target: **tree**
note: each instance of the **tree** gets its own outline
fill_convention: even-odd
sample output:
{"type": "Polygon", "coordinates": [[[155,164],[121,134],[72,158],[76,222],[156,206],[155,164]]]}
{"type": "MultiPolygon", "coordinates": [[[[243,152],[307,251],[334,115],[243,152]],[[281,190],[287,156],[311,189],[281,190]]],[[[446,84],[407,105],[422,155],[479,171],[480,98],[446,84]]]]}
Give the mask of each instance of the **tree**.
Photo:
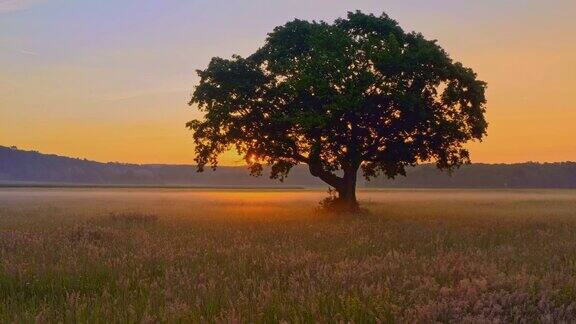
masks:
{"type": "Polygon", "coordinates": [[[246,58],[236,55],[229,59],[213,58],[206,69],[197,71],[201,81],[193,93],[190,105],[196,105],[204,115],[204,119],[190,121],[187,125],[193,132],[198,171],[203,171],[206,165],[216,168],[220,154],[233,147],[244,158],[252,175],[261,175],[265,164],[271,168],[270,178],[283,180],[295,164],[307,164],[312,175],[321,179],[337,191],[336,205],[354,211],[357,207],[356,185],[359,168],[366,180],[381,174],[391,178],[405,174],[406,167],[434,160],[438,168],[450,170],[470,161],[468,150],[462,145],[471,140],[481,140],[486,133],[485,106],[485,83],[477,79],[473,71],[456,62],[433,40],[427,40],[419,33],[404,31],[396,21],[383,14],[379,17],[358,12],[349,12],[346,19],[338,19],[333,23],[297,20],[275,28],[261,48],[246,58]]]}

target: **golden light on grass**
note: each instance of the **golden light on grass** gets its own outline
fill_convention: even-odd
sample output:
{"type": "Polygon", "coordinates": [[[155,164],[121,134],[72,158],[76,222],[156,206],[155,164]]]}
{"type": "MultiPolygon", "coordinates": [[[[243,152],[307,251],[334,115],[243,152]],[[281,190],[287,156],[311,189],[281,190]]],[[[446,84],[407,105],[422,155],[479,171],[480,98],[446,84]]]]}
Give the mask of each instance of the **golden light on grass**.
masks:
{"type": "Polygon", "coordinates": [[[83,322],[95,320],[118,322],[280,322],[431,322],[440,321],[469,322],[571,322],[576,320],[576,245],[575,190],[391,190],[361,191],[359,197],[372,213],[361,218],[337,218],[315,213],[316,201],[326,193],[319,191],[97,189],[75,190],[51,189],[0,189],[0,322],[83,322]]]}

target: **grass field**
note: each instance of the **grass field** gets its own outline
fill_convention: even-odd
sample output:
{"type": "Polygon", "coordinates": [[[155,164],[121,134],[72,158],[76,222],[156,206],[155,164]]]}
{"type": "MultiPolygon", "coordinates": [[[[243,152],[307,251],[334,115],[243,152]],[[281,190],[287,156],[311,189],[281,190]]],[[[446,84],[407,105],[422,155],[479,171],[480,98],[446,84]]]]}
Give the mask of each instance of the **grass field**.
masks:
{"type": "Polygon", "coordinates": [[[327,216],[316,212],[317,203],[326,193],[317,191],[250,191],[127,189],[0,189],[0,322],[171,322],[175,321],[254,322],[431,322],[503,322],[516,321],[541,322],[576,321],[576,191],[518,190],[396,190],[360,192],[359,197],[371,214],[356,218],[327,216]]]}

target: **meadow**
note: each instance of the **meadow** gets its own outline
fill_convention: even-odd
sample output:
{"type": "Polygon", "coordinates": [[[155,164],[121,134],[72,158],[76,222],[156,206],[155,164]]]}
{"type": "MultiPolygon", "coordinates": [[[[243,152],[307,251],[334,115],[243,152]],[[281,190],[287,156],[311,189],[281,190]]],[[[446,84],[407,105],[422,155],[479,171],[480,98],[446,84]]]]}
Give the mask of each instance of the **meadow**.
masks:
{"type": "Polygon", "coordinates": [[[326,195],[323,191],[139,189],[0,189],[0,322],[311,322],[576,322],[576,190],[386,190],[360,191],[359,198],[370,213],[357,217],[327,215],[316,210],[318,202],[326,195]]]}

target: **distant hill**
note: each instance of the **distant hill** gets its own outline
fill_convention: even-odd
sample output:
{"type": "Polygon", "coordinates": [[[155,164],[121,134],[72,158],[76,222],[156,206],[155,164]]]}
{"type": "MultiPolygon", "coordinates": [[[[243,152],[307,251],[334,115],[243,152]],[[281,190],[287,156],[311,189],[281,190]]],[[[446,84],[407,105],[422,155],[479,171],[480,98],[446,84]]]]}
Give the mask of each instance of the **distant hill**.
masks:
{"type": "Polygon", "coordinates": [[[265,175],[257,178],[251,176],[245,167],[219,167],[215,172],[208,169],[201,173],[197,173],[194,165],[131,164],[111,162],[107,163],[96,162],[83,159],[65,157],[56,155],[43,154],[35,151],[26,151],[0,146],[0,183],[7,184],[62,184],[77,185],[81,184],[102,185],[168,186],[226,187],[306,187],[323,186],[323,182],[311,176],[304,167],[295,168],[289,177],[282,183],[276,180],[271,180],[265,175]]]}
{"type": "MultiPolygon", "coordinates": [[[[104,163],[41,153],[0,146],[0,184],[7,185],[17,184],[24,185],[105,185],[227,187],[328,187],[323,182],[311,176],[305,166],[298,166],[294,168],[287,179],[282,183],[264,176],[257,178],[249,176],[246,167],[220,167],[215,171],[207,170],[202,173],[197,173],[193,165],[130,164],[120,163],[104,163]]],[[[358,186],[376,188],[394,187],[401,188],[576,188],[576,163],[572,162],[558,163],[485,164],[475,164],[464,166],[450,175],[446,172],[439,171],[432,165],[427,164],[408,169],[408,177],[399,177],[393,180],[381,176],[369,182],[362,181],[358,186]]]]}
{"type": "Polygon", "coordinates": [[[454,171],[452,175],[445,171],[440,171],[430,164],[421,165],[408,170],[406,177],[399,177],[393,180],[380,177],[367,183],[368,187],[424,188],[576,188],[576,162],[550,163],[540,163],[528,162],[513,164],[476,164],[466,165],[454,171]]]}

